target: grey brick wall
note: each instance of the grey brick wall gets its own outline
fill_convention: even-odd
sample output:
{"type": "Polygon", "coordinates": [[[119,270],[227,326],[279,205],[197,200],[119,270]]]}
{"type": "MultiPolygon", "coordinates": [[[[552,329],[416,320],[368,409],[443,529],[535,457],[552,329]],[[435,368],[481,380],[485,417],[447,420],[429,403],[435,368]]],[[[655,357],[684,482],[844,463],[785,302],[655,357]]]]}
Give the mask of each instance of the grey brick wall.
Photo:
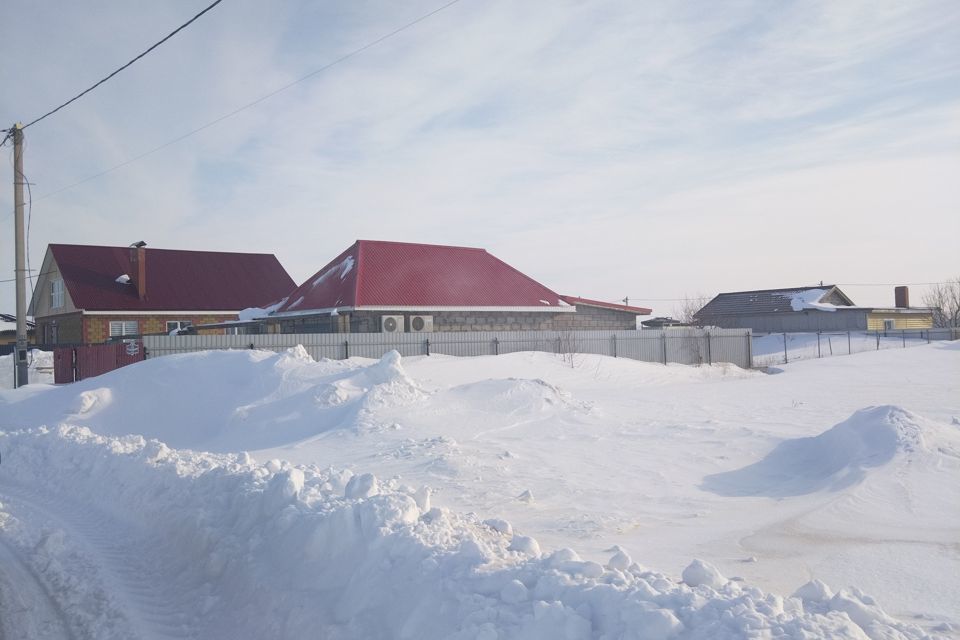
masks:
{"type": "Polygon", "coordinates": [[[381,317],[390,315],[404,316],[405,328],[409,331],[412,315],[433,315],[434,332],[491,331],[607,330],[636,330],[636,318],[633,314],[580,305],[576,313],[500,312],[453,312],[415,313],[395,311],[362,311],[332,317],[328,316],[308,317],[286,320],[281,323],[281,333],[376,333],[381,331],[381,317]]]}

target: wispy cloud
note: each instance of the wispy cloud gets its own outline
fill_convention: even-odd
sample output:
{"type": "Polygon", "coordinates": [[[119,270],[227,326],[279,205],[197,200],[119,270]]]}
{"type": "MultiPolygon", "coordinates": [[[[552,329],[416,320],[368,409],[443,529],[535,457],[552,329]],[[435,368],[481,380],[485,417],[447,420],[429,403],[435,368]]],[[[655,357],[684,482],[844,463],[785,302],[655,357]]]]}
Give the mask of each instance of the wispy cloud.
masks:
{"type": "MultiPolygon", "coordinates": [[[[357,237],[481,245],[558,290],[610,299],[630,296],[670,297],[692,292],[833,280],[930,280],[956,272],[959,192],[955,179],[960,91],[960,7],[950,2],[669,3],[465,0],[359,56],[193,137],[98,180],[36,203],[32,250],[38,257],[47,242],[124,243],[143,238],[155,246],[274,251],[298,281],[305,278],[357,237]]],[[[264,4],[250,0],[234,0],[120,78],[29,134],[28,173],[39,194],[123,161],[293,80],[435,7],[438,3],[369,1],[264,4]]],[[[0,95],[0,117],[12,121],[40,111],[96,77],[190,12],[185,6],[153,3],[45,6],[19,1],[16,8],[31,26],[25,33],[5,25],[0,52],[25,62],[0,72],[0,81],[19,90],[0,95]]],[[[10,191],[0,191],[7,211],[10,191]]]]}

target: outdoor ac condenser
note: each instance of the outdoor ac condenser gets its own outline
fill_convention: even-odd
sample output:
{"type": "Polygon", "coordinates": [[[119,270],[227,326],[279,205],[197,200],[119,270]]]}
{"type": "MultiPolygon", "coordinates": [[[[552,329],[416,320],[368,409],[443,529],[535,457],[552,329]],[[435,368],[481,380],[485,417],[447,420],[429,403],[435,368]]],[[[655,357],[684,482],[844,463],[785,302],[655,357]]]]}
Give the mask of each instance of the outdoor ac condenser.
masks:
{"type": "Polygon", "coordinates": [[[411,317],[410,328],[411,332],[433,332],[433,316],[427,315],[415,315],[411,317]]]}
{"type": "Polygon", "coordinates": [[[405,329],[404,320],[403,316],[386,315],[381,317],[381,331],[387,333],[403,333],[405,329]]]}

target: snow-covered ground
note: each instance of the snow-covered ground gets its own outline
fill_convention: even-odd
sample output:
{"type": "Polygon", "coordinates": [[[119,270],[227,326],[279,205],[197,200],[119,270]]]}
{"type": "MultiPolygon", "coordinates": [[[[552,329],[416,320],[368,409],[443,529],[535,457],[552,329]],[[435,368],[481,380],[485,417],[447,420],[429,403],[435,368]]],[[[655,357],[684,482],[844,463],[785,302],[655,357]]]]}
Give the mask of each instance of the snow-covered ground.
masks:
{"type": "MultiPolygon", "coordinates": [[[[52,384],[54,380],[53,363],[53,353],[33,349],[29,351],[28,376],[30,383],[52,384]]],[[[14,354],[0,356],[0,389],[14,389],[14,354]]]]}
{"type": "Polygon", "coordinates": [[[929,633],[958,637],[960,619],[960,342],[786,364],[773,375],[723,366],[693,368],[587,355],[561,357],[537,352],[461,359],[441,356],[314,362],[302,350],[207,352],[154,359],[69,386],[33,385],[0,395],[0,638],[301,638],[735,638],[746,637],[919,638],[929,633]]]}

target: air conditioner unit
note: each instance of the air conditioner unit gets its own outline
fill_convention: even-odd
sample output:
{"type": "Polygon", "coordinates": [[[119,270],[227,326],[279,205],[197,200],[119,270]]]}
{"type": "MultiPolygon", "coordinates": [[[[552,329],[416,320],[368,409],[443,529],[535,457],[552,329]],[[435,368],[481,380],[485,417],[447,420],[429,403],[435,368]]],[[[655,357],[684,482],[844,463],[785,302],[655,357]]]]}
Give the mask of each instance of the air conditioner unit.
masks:
{"type": "Polygon", "coordinates": [[[421,315],[411,316],[410,327],[411,332],[433,332],[433,316],[421,315]]]}
{"type": "Polygon", "coordinates": [[[390,315],[381,317],[381,331],[387,333],[403,333],[405,329],[404,320],[404,315],[397,316],[390,315]]]}

